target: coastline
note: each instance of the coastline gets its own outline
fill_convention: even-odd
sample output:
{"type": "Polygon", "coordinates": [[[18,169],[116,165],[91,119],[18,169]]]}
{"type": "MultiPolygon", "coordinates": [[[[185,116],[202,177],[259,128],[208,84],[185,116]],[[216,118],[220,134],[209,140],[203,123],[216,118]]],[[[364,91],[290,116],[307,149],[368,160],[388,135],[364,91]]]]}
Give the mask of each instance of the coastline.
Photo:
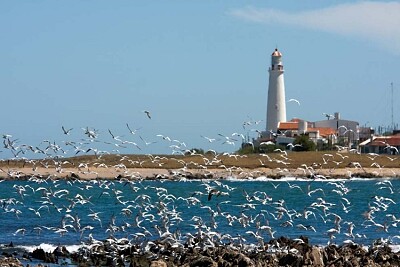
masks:
{"type": "Polygon", "coordinates": [[[267,168],[241,168],[234,170],[228,170],[219,168],[199,169],[192,169],[188,168],[184,169],[146,168],[90,168],[83,170],[80,168],[65,168],[61,171],[51,168],[36,168],[35,170],[27,167],[15,167],[5,170],[3,168],[0,174],[0,179],[27,179],[31,178],[56,179],[60,179],[73,178],[85,180],[100,179],[113,179],[148,180],[163,179],[167,180],[194,179],[254,179],[262,177],[271,179],[290,178],[311,178],[330,179],[371,178],[400,178],[400,168],[346,168],[324,169],[325,168],[309,170],[299,168],[295,169],[267,168]]]}
{"type": "MultiPolygon", "coordinates": [[[[354,266],[397,266],[400,253],[397,244],[394,248],[386,241],[379,239],[368,245],[355,243],[354,238],[341,243],[329,242],[327,246],[323,246],[311,243],[308,236],[299,234],[298,238],[290,239],[284,236],[269,239],[262,239],[257,243],[253,243],[243,246],[238,243],[222,243],[218,241],[203,247],[206,235],[200,235],[199,239],[189,239],[181,243],[171,244],[168,236],[153,240],[144,248],[142,239],[110,238],[83,245],[76,251],[69,251],[60,244],[57,248],[47,251],[40,245],[31,252],[23,251],[17,246],[3,247],[3,257],[0,257],[0,265],[4,263],[8,266],[31,266],[55,266],[70,262],[70,266],[127,266],[128,262],[132,266],[274,266],[344,266],[350,263],[354,266]],[[118,255],[114,258],[118,264],[110,260],[112,255],[118,255]]],[[[310,178],[310,180],[364,178],[388,178],[399,177],[400,168],[339,168],[331,169],[317,168],[313,169],[295,168],[291,169],[271,168],[209,168],[205,169],[183,168],[178,169],[156,168],[140,168],[100,167],[91,166],[84,168],[71,167],[62,169],[39,167],[2,167],[4,179],[22,179],[38,178],[70,181],[74,184],[73,179],[88,180],[98,179],[121,180],[117,183],[121,187],[127,184],[123,180],[133,182],[144,180],[164,180],[217,179],[259,179],[263,180],[276,179],[286,177],[292,179],[310,178]]],[[[173,183],[168,186],[177,186],[173,183]]],[[[49,184],[53,182],[43,181],[49,184]]]]}

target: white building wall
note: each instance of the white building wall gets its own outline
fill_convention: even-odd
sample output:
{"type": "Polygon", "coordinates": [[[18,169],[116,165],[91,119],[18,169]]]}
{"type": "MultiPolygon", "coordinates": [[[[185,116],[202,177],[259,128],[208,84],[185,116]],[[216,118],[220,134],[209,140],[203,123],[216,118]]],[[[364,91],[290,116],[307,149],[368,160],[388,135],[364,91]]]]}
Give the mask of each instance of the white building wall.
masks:
{"type": "Polygon", "coordinates": [[[314,127],[329,127],[334,129],[338,131],[338,137],[345,137],[352,141],[360,140],[359,139],[359,123],[355,121],[346,120],[338,119],[329,119],[331,120],[326,120],[314,122],[314,127]]]}
{"type": "Polygon", "coordinates": [[[269,70],[269,85],[268,90],[267,111],[266,130],[267,132],[271,131],[275,132],[277,131],[278,123],[282,121],[286,121],[286,103],[285,99],[284,72],[282,63],[281,59],[281,55],[279,51],[275,50],[271,57],[271,66],[269,70]]]}

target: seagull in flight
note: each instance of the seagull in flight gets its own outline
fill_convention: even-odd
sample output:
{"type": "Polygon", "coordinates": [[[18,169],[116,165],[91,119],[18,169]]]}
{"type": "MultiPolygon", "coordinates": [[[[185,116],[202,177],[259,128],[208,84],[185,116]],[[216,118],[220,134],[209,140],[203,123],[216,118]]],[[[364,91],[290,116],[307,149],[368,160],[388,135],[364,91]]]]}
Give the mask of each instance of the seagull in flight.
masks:
{"type": "Polygon", "coordinates": [[[336,117],[332,115],[327,113],[323,113],[323,115],[327,117],[328,121],[330,118],[334,118],[336,117]]]}
{"type": "Polygon", "coordinates": [[[206,141],[207,139],[209,143],[211,143],[217,139],[211,138],[210,138],[206,136],[201,135],[201,137],[206,139],[206,141]]]}
{"type": "Polygon", "coordinates": [[[114,140],[121,141],[120,137],[119,136],[115,136],[111,131],[109,128],[108,130],[110,134],[114,140]]]}
{"type": "Polygon", "coordinates": [[[291,99],[288,100],[288,102],[296,102],[300,107],[300,101],[299,101],[296,99],[291,98],[291,99]]]}
{"type": "Polygon", "coordinates": [[[74,128],[71,128],[67,130],[63,127],[65,126],[62,126],[63,133],[66,135],[69,135],[71,130],[74,128]]]}
{"type": "Polygon", "coordinates": [[[149,119],[151,119],[151,116],[149,111],[146,110],[142,111],[146,114],[149,119]]]}
{"type": "Polygon", "coordinates": [[[136,134],[137,131],[141,129],[142,128],[138,128],[134,130],[130,130],[132,129],[130,128],[128,123],[126,123],[126,125],[129,131],[132,135],[136,134]]]}

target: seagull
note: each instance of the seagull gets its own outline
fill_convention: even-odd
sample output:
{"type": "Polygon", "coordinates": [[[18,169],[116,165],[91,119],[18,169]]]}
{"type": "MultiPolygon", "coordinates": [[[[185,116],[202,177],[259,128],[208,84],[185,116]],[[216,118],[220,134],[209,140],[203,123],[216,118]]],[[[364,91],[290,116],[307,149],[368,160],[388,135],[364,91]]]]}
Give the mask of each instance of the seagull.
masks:
{"type": "Polygon", "coordinates": [[[126,123],[126,125],[129,131],[132,135],[136,134],[137,131],[141,129],[142,128],[138,128],[134,130],[130,130],[132,129],[130,128],[128,123],[126,123]]]}
{"type": "Polygon", "coordinates": [[[275,143],[271,141],[265,141],[267,142],[262,142],[261,141],[260,146],[265,145],[275,145],[275,143]]]}
{"type": "Polygon", "coordinates": [[[210,201],[213,195],[216,195],[217,197],[221,195],[228,195],[230,194],[226,192],[222,192],[214,188],[213,188],[209,191],[208,196],[208,201],[210,201]]]}
{"type": "Polygon", "coordinates": [[[17,229],[13,234],[14,236],[18,234],[20,234],[25,235],[26,229],[24,228],[19,228],[21,229],[17,229]]]}
{"type": "Polygon", "coordinates": [[[165,136],[161,134],[158,134],[155,136],[160,137],[164,140],[166,140],[170,142],[171,142],[171,138],[167,136],[165,136]]]}
{"type": "Polygon", "coordinates": [[[110,134],[114,140],[121,141],[120,136],[116,136],[112,133],[110,129],[108,129],[108,130],[110,134]]]}
{"type": "Polygon", "coordinates": [[[63,133],[66,135],[69,135],[71,130],[74,128],[71,128],[67,130],[63,127],[65,126],[62,126],[63,133]]]}
{"type": "Polygon", "coordinates": [[[36,216],[41,217],[41,215],[39,211],[41,210],[39,209],[46,208],[47,208],[49,212],[49,207],[47,205],[43,205],[41,206],[36,210],[35,209],[30,207],[31,208],[27,208],[30,210],[34,212],[36,216]]]}
{"type": "Polygon", "coordinates": [[[204,139],[208,140],[209,143],[211,143],[215,141],[217,139],[206,137],[208,136],[202,136],[201,134],[201,137],[206,138],[204,139]]]}
{"type": "Polygon", "coordinates": [[[145,144],[147,146],[154,143],[158,143],[155,141],[153,141],[149,142],[144,139],[140,136],[139,137],[145,144]]]}
{"type": "Polygon", "coordinates": [[[296,144],[290,143],[286,145],[288,146],[286,147],[290,147],[290,149],[292,149],[296,147],[302,147],[302,145],[300,144],[296,144]]]}
{"type": "Polygon", "coordinates": [[[151,116],[149,111],[146,110],[142,111],[146,114],[149,119],[151,119],[151,116]]]}
{"type": "Polygon", "coordinates": [[[334,116],[330,114],[326,113],[323,113],[323,115],[327,117],[328,121],[330,118],[334,118],[334,116]]]}
{"type": "Polygon", "coordinates": [[[288,102],[296,102],[300,107],[300,102],[296,99],[292,99],[294,98],[290,99],[289,98],[288,102]]]}

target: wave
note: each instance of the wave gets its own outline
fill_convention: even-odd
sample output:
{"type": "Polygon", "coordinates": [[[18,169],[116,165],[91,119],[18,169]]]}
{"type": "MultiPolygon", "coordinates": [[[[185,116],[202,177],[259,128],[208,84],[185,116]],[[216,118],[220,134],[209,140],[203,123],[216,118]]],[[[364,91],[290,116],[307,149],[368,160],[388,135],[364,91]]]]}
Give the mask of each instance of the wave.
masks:
{"type": "Polygon", "coordinates": [[[59,245],[44,243],[39,244],[41,245],[26,245],[16,246],[15,248],[24,250],[28,252],[32,252],[37,249],[43,249],[43,251],[50,253],[54,252],[54,251],[57,247],[62,246],[66,248],[68,252],[72,253],[76,253],[80,248],[84,246],[84,245],[59,245]]]}

